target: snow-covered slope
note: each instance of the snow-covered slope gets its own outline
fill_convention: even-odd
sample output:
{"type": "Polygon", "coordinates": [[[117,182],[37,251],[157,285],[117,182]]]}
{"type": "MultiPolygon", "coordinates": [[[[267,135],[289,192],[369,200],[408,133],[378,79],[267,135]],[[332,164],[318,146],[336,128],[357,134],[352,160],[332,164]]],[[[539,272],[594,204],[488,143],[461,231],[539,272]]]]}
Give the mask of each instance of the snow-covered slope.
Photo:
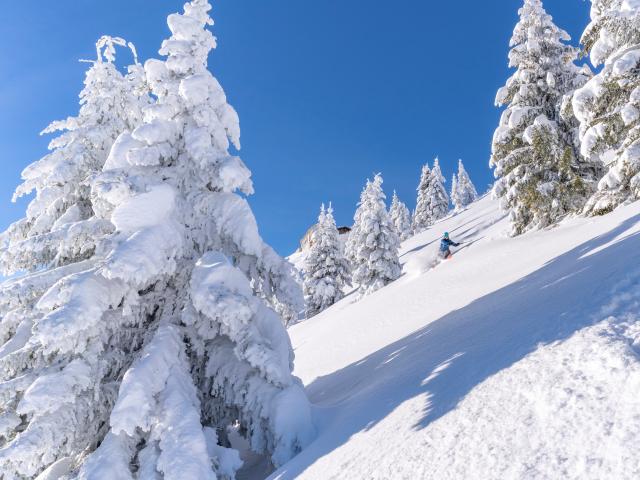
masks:
{"type": "Polygon", "coordinates": [[[545,479],[632,479],[640,475],[640,201],[603,217],[569,219],[557,228],[508,239],[508,224],[494,201],[485,196],[465,211],[447,219],[402,245],[403,276],[395,283],[356,303],[351,295],[313,319],[289,329],[296,353],[296,374],[302,378],[314,405],[319,434],[317,441],[270,477],[274,479],[545,479]],[[455,241],[465,242],[453,259],[431,269],[439,238],[446,229],[455,241]]]}

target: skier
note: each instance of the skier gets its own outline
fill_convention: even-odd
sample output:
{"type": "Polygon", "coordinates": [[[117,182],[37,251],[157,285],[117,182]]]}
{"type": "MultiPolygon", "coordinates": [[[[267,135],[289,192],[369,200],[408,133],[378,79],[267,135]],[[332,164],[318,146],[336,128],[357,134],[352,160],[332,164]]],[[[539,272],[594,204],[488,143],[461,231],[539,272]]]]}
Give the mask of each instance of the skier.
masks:
{"type": "Polygon", "coordinates": [[[452,254],[450,250],[451,245],[456,247],[460,245],[460,244],[452,241],[449,237],[449,233],[445,232],[441,241],[440,248],[440,255],[442,259],[447,259],[451,258],[452,254]]]}

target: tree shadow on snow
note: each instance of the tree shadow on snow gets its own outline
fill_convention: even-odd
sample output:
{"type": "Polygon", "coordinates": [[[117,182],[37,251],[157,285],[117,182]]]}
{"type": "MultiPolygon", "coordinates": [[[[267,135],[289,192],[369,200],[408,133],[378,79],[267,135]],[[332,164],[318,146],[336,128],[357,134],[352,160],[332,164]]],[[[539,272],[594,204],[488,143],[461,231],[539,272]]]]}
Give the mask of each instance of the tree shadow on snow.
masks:
{"type": "Polygon", "coordinates": [[[293,478],[318,459],[345,443],[354,434],[373,427],[404,402],[418,395],[424,395],[426,400],[422,417],[414,427],[421,429],[453,410],[464,396],[489,377],[521,360],[540,345],[564,340],[580,329],[603,319],[604,315],[597,316],[598,311],[610,301],[612,287],[640,265],[640,234],[634,233],[613,241],[640,221],[639,215],[627,220],[607,233],[595,238],[552,260],[538,270],[505,287],[478,299],[461,309],[450,313],[408,336],[339,371],[318,379],[306,388],[312,402],[318,406],[319,419],[325,423],[317,440],[275,475],[277,479],[293,478]]]}

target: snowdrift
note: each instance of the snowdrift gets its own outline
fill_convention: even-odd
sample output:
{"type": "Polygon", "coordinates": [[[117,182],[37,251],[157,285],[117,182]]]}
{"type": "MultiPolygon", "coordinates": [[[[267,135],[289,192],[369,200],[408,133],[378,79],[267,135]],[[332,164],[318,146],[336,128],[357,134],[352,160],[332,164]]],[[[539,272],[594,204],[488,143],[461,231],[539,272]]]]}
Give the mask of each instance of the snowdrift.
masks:
{"type": "Polygon", "coordinates": [[[568,219],[556,228],[509,239],[509,226],[495,201],[486,196],[464,211],[446,218],[427,231],[404,242],[402,250],[403,275],[399,280],[356,303],[353,294],[314,318],[289,329],[296,355],[296,374],[303,379],[314,407],[314,416],[320,432],[316,441],[269,478],[274,479],[553,479],[632,479],[640,475],[640,202],[618,209],[605,217],[568,219]],[[433,267],[439,236],[448,230],[454,240],[464,242],[452,259],[433,267]]]}

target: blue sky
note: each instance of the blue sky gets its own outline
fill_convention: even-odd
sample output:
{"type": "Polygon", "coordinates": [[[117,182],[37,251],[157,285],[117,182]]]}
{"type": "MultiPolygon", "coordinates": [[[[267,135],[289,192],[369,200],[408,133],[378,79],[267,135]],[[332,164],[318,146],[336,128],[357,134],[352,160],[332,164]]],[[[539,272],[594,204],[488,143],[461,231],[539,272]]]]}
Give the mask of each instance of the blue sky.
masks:
{"type": "MultiPolygon", "coordinates": [[[[220,43],[209,64],[241,116],[243,159],[253,172],[257,195],[250,199],[264,238],[284,255],[293,251],[308,226],[314,222],[320,203],[333,201],[339,224],[350,224],[365,178],[382,171],[388,196],[394,188],[411,209],[415,203],[415,191],[421,165],[438,155],[448,180],[461,157],[480,192],[486,190],[493,177],[488,167],[491,137],[501,113],[493,105],[496,90],[508,79],[507,57],[509,40],[521,0],[471,0],[436,2],[421,0],[213,0],[214,31],[220,43]]],[[[79,58],[94,58],[94,42],[103,34],[122,36],[136,44],[142,59],[156,57],[160,43],[167,35],[166,14],[182,9],[181,0],[55,0],[23,0],[3,5],[3,40],[0,46],[0,144],[3,172],[0,178],[0,231],[22,216],[27,202],[9,203],[23,167],[45,155],[48,139],[37,135],[51,121],[75,114],[86,64],[78,63],[79,58]]],[[[576,41],[587,23],[590,3],[583,0],[546,0],[545,7],[576,41]]]]}

